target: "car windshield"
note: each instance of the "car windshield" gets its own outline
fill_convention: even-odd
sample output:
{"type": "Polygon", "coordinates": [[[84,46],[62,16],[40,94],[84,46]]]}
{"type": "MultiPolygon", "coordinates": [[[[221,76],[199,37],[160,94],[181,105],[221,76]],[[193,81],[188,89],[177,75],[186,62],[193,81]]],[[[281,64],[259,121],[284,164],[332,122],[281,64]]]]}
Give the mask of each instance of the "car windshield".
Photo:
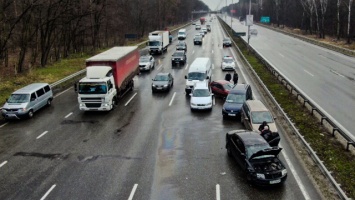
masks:
{"type": "Polygon", "coordinates": [[[273,118],[270,112],[266,111],[256,111],[251,113],[251,117],[253,124],[260,124],[264,121],[266,121],[268,123],[274,123],[273,118]]]}
{"type": "Polygon", "coordinates": [[[226,97],[226,102],[239,104],[243,104],[245,101],[245,95],[243,94],[228,94],[227,99],[226,97]]]}
{"type": "Polygon", "coordinates": [[[106,94],[107,92],[107,87],[105,83],[103,82],[82,82],[84,83],[79,83],[79,94],[106,94]]]}
{"type": "Polygon", "coordinates": [[[169,79],[167,75],[157,75],[156,77],[155,75],[154,81],[168,81],[169,79]]]}
{"type": "Polygon", "coordinates": [[[227,83],[223,85],[224,89],[229,90],[231,90],[234,86],[234,85],[230,83],[227,83]]]}
{"type": "Polygon", "coordinates": [[[158,41],[149,41],[149,46],[160,46],[160,42],[158,41]]]}
{"type": "Polygon", "coordinates": [[[228,63],[232,63],[235,61],[233,59],[228,57],[229,58],[224,58],[223,62],[228,63]]]}
{"type": "Polygon", "coordinates": [[[190,72],[188,75],[188,80],[198,80],[203,81],[206,77],[205,73],[197,72],[190,72]]]}
{"type": "MultiPolygon", "coordinates": [[[[261,150],[263,150],[271,147],[266,143],[255,143],[257,144],[247,145],[246,148],[246,155],[248,159],[254,154],[261,150]]],[[[254,158],[259,158],[272,157],[272,155],[264,155],[260,156],[254,158]]]]}
{"type": "Polygon", "coordinates": [[[222,41],[224,42],[230,42],[230,39],[227,38],[222,41]]]}
{"type": "Polygon", "coordinates": [[[208,89],[196,89],[194,90],[193,91],[193,95],[191,96],[196,97],[206,97],[210,96],[210,93],[208,89]]]}
{"type": "Polygon", "coordinates": [[[186,45],[183,43],[178,43],[177,46],[181,46],[184,47],[186,45]]]}
{"type": "Polygon", "coordinates": [[[139,61],[142,62],[149,62],[149,57],[140,57],[139,61]]]}
{"type": "Polygon", "coordinates": [[[184,52],[176,52],[172,55],[175,56],[180,56],[178,57],[184,56],[184,52]]]}
{"type": "Polygon", "coordinates": [[[24,103],[29,102],[29,99],[30,95],[28,94],[12,94],[8,100],[7,99],[7,103],[24,103]]]}

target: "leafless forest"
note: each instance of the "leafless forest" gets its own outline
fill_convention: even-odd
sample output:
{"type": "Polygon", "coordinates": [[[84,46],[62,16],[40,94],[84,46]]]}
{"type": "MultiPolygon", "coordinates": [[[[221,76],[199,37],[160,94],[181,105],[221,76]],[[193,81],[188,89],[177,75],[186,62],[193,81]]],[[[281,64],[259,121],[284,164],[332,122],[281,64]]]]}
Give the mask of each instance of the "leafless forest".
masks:
{"type": "Polygon", "coordinates": [[[50,63],[69,56],[74,53],[83,52],[91,52],[96,49],[114,46],[115,45],[123,45],[125,40],[124,35],[128,33],[131,34],[136,34],[140,37],[146,36],[150,31],[158,29],[164,29],[169,26],[189,21],[191,18],[191,11],[196,10],[208,10],[207,6],[199,0],[0,0],[0,72],[10,71],[15,74],[22,73],[31,66],[45,67],[50,63]]]}

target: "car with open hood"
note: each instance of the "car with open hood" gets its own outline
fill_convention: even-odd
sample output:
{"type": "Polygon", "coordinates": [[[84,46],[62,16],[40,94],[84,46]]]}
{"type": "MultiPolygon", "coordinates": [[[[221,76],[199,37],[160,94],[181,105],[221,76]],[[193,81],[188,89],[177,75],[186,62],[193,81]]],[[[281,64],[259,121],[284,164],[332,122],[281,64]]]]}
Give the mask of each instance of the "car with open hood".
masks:
{"type": "Polygon", "coordinates": [[[273,185],[280,184],[284,183],[287,178],[287,170],[285,166],[282,161],[278,157],[279,153],[281,152],[282,148],[278,147],[271,147],[268,143],[258,132],[246,130],[234,130],[226,133],[226,147],[228,156],[235,159],[239,166],[241,170],[243,170],[246,176],[247,181],[257,185],[273,185]]]}

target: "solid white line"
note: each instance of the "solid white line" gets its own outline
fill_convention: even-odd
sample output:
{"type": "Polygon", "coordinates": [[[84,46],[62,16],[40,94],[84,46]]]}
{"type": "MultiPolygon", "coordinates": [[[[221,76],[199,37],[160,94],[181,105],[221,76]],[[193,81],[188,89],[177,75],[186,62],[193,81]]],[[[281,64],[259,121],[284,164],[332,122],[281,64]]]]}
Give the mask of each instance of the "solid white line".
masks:
{"type": "Polygon", "coordinates": [[[138,184],[135,184],[133,187],[133,188],[128,199],[128,200],[132,200],[136,190],[138,186],[138,184]]]}
{"type": "Polygon", "coordinates": [[[64,117],[67,118],[73,114],[72,112],[70,113],[69,114],[64,117]]]}
{"type": "Polygon", "coordinates": [[[304,71],[313,77],[314,75],[309,72],[306,70],[304,70],[304,71]]]}
{"type": "Polygon", "coordinates": [[[0,164],[0,168],[4,166],[6,163],[7,165],[7,161],[5,161],[0,164]]]}
{"type": "Polygon", "coordinates": [[[8,122],[6,122],[6,123],[0,126],[0,128],[1,128],[8,124],[8,122]]]}
{"type": "Polygon", "coordinates": [[[195,51],[193,51],[192,53],[193,55],[195,51]]]}
{"type": "Polygon", "coordinates": [[[171,100],[169,104],[169,106],[171,106],[176,94],[176,92],[174,92],[174,93],[171,100]]]}
{"type": "Polygon", "coordinates": [[[213,49],[212,51],[212,55],[214,53],[213,49]]]}
{"type": "Polygon", "coordinates": [[[71,87],[61,92],[54,96],[54,98],[55,98],[61,95],[71,89],[74,89],[71,87]]]}
{"type": "Polygon", "coordinates": [[[56,186],[55,183],[45,194],[40,200],[44,200],[49,194],[56,186]]]}
{"type": "Polygon", "coordinates": [[[159,65],[157,70],[160,70],[161,69],[163,65],[159,65]]]}
{"type": "MultiPolygon", "coordinates": [[[[306,200],[310,200],[311,199],[301,180],[296,171],[290,160],[285,152],[286,151],[282,151],[282,153],[295,179],[303,195],[306,200]]],[[[280,146],[281,148],[281,145],[280,146]]]]}
{"type": "Polygon", "coordinates": [[[216,186],[216,200],[220,200],[220,186],[218,183],[216,186]]]}
{"type": "Polygon", "coordinates": [[[188,63],[185,68],[186,71],[188,67],[188,63]]]}
{"type": "Polygon", "coordinates": [[[49,132],[47,131],[44,132],[35,139],[38,139],[40,138],[49,132]]]}
{"type": "Polygon", "coordinates": [[[212,69],[214,69],[214,64],[212,64],[212,69]]]}
{"type": "Polygon", "coordinates": [[[279,53],[279,54],[281,57],[285,57],[283,54],[279,53]]]}
{"type": "Polygon", "coordinates": [[[130,102],[137,94],[136,92],[127,102],[125,105],[126,107],[130,102]]]}

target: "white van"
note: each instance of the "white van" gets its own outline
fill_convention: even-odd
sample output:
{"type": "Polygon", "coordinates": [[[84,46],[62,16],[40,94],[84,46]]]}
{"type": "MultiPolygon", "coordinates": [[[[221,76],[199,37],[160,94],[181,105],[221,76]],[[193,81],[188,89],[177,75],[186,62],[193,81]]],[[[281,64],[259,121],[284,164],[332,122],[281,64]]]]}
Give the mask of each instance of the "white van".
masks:
{"type": "Polygon", "coordinates": [[[186,81],[186,84],[185,91],[187,95],[190,93],[195,84],[196,83],[202,81],[210,82],[212,75],[212,63],[210,58],[206,57],[201,57],[195,59],[190,66],[188,73],[185,77],[186,81]]]}
{"type": "Polygon", "coordinates": [[[12,93],[8,100],[7,99],[5,104],[2,109],[2,116],[7,119],[19,119],[25,117],[32,118],[34,113],[41,108],[47,105],[51,105],[51,101],[53,100],[53,93],[50,87],[47,83],[33,83],[12,93]]]}
{"type": "Polygon", "coordinates": [[[178,32],[178,40],[185,40],[187,36],[186,29],[180,29],[178,32]]]}

